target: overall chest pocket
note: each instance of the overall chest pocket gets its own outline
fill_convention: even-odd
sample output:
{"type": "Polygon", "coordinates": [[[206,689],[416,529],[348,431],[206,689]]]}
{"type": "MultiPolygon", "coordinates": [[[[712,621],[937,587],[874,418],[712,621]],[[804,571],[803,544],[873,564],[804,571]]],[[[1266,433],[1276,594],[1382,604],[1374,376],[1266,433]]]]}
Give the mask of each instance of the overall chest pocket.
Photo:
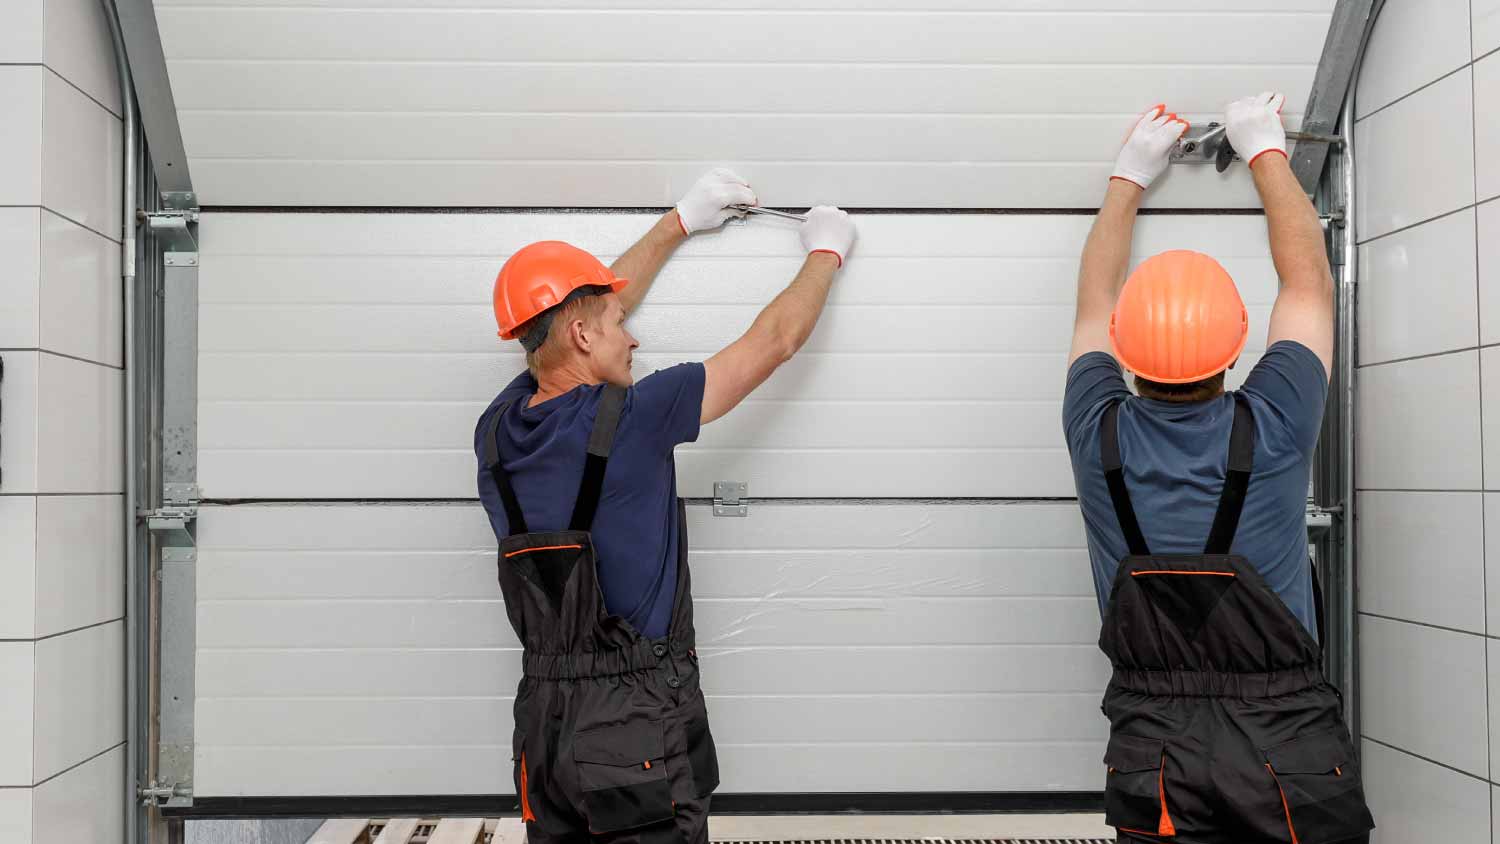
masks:
{"type": "Polygon", "coordinates": [[[621,724],[575,733],[573,755],[590,830],[595,834],[632,829],[672,819],[675,813],[665,762],[665,742],[663,724],[658,720],[636,719],[621,724]]]}

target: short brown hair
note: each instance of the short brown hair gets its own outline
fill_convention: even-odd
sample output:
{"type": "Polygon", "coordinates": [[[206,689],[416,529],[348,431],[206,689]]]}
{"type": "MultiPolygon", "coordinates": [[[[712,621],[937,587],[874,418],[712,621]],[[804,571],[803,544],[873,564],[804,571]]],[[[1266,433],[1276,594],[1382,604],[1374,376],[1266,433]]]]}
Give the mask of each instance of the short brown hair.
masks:
{"type": "Polygon", "coordinates": [[[566,347],[560,339],[567,326],[577,319],[592,322],[602,317],[607,303],[605,297],[600,295],[584,295],[566,301],[552,311],[545,312],[517,328],[516,337],[526,337],[535,329],[544,316],[551,315],[547,336],[537,348],[526,355],[527,365],[534,377],[544,370],[555,366],[563,358],[566,347]]]}
{"type": "Polygon", "coordinates": [[[1222,371],[1206,379],[1182,384],[1166,384],[1149,380],[1137,375],[1134,380],[1137,391],[1142,397],[1168,402],[1187,403],[1206,401],[1215,398],[1223,393],[1226,373],[1222,371]]]}

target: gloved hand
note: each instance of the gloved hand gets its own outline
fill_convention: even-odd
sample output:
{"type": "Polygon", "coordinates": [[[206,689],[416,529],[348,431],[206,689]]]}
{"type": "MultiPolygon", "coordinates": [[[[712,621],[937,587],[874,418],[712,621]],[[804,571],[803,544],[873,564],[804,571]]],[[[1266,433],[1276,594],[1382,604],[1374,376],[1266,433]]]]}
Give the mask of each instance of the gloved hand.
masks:
{"type": "Polygon", "coordinates": [[[1286,157],[1286,135],[1280,114],[1285,101],[1285,95],[1267,92],[1259,95],[1234,101],[1226,107],[1226,129],[1228,140],[1239,155],[1252,167],[1257,159],[1269,152],[1277,152],[1286,157]]]}
{"type": "Polygon", "coordinates": [[[841,267],[856,237],[855,229],[848,213],[838,208],[829,206],[819,206],[809,209],[806,221],[800,227],[801,242],[808,253],[825,252],[832,254],[837,258],[841,267]]]}
{"type": "Polygon", "coordinates": [[[1164,105],[1158,105],[1145,112],[1127,138],[1117,160],[1116,166],[1111,178],[1130,182],[1145,190],[1168,166],[1170,152],[1175,144],[1189,128],[1189,123],[1173,113],[1167,112],[1164,105]]]}
{"type": "Polygon", "coordinates": [[[693,186],[676,206],[680,226],[686,235],[722,226],[730,217],[743,217],[745,212],[733,210],[727,206],[739,204],[750,205],[759,204],[757,198],[746,182],[727,168],[717,168],[703,175],[693,186]]]}

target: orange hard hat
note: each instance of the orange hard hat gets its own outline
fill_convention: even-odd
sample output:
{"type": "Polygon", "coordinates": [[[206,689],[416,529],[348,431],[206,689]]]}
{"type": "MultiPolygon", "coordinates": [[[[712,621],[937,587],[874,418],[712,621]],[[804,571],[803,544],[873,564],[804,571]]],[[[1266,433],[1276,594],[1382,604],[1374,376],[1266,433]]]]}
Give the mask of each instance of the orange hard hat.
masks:
{"type": "Polygon", "coordinates": [[[1239,357],[1249,337],[1248,313],[1231,275],[1215,260],[1201,253],[1180,250],[1161,253],[1143,262],[1127,279],[1111,319],[1109,334],[1116,355],[1126,369],[1145,379],[1166,384],[1182,384],[1206,379],[1229,368],[1239,357]]]}
{"type": "Polygon", "coordinates": [[[604,287],[617,292],[628,284],[627,280],[617,278],[606,266],[590,253],[561,241],[542,241],[523,247],[510,257],[498,273],[493,290],[493,306],[500,337],[507,340],[516,339],[516,329],[546,311],[561,304],[572,295],[583,288],[604,287]]]}

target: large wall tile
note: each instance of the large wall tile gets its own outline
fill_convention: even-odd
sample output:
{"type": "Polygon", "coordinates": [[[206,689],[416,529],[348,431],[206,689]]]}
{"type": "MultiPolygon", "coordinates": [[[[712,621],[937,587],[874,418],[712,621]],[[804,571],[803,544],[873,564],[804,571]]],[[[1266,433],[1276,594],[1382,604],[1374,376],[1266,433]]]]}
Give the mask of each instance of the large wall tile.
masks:
{"type": "Polygon", "coordinates": [[[40,394],[37,437],[39,491],[55,493],[117,493],[123,490],[123,371],[43,353],[39,362],[40,394]]]}
{"type": "Polygon", "coordinates": [[[33,803],[33,844],[119,844],[124,840],[122,823],[125,791],[124,750],[118,747],[36,788],[33,803]]]}
{"type": "Polygon", "coordinates": [[[1474,318],[1476,274],[1474,212],[1469,209],[1360,246],[1360,288],[1358,300],[1359,361],[1360,365],[1472,347],[1477,344],[1478,321],[1474,318]]]}
{"type": "Polygon", "coordinates": [[[1486,493],[1485,498],[1486,582],[1487,590],[1487,633],[1500,634],[1500,494],[1486,493]]]}
{"type": "Polygon", "coordinates": [[[1483,200],[1500,196],[1500,54],[1494,54],[1474,65],[1474,126],[1476,162],[1476,199],[1483,200]]]}
{"type": "Polygon", "coordinates": [[[53,213],[41,213],[40,348],[117,367],[123,366],[123,298],[119,244],[53,213]]]}
{"type": "Polygon", "coordinates": [[[37,445],[38,426],[40,354],[33,352],[0,352],[5,375],[0,381],[0,493],[25,493],[37,491],[39,457],[37,445]]]}
{"type": "Polygon", "coordinates": [[[30,496],[0,495],[0,639],[29,639],[35,636],[35,608],[34,604],[37,548],[36,499],[30,496]]]}
{"type": "Polygon", "coordinates": [[[5,256],[4,265],[0,267],[0,348],[35,348],[39,345],[40,329],[39,311],[40,305],[39,279],[41,258],[39,210],[35,208],[0,208],[0,255],[5,256]]]}
{"type": "Polygon", "coordinates": [[[1481,777],[1489,776],[1485,637],[1368,616],[1360,616],[1360,652],[1362,708],[1361,727],[1365,736],[1481,777]]]}
{"type": "Polygon", "coordinates": [[[5,116],[0,122],[0,205],[39,205],[42,197],[41,157],[43,114],[43,77],[48,71],[38,66],[0,66],[0,115],[5,116]]]}
{"type": "Polygon", "coordinates": [[[33,761],[34,731],[33,726],[35,663],[33,642],[0,642],[0,786],[29,786],[33,784],[33,761]]]}
{"type": "Polygon", "coordinates": [[[53,211],[109,237],[118,239],[121,227],[122,128],[120,119],[51,72],[43,75],[42,204],[53,211]]]}
{"type": "Polygon", "coordinates": [[[1492,201],[1479,205],[1476,211],[1476,219],[1478,250],[1478,271],[1480,306],[1480,329],[1481,343],[1486,345],[1500,343],[1500,201],[1492,201]]]}
{"type": "Polygon", "coordinates": [[[35,705],[35,780],[39,782],[124,741],[124,625],[120,621],[38,641],[35,645],[36,672],[35,705]]]}
{"type": "Polygon", "coordinates": [[[33,791],[28,788],[0,788],[0,840],[17,844],[30,844],[32,829],[32,803],[33,791]]]}
{"type": "Polygon", "coordinates": [[[1483,439],[1486,446],[1483,463],[1487,489],[1491,485],[1500,489],[1500,347],[1487,347],[1479,350],[1481,374],[1481,393],[1483,412],[1483,439]]]}
{"type": "Polygon", "coordinates": [[[1356,460],[1358,484],[1365,489],[1478,490],[1482,477],[1478,353],[1471,351],[1363,368],[1358,371],[1356,460]]]}
{"type": "Polygon", "coordinates": [[[36,499],[37,563],[35,578],[35,636],[41,637],[120,618],[124,615],[124,567],[123,504],[121,496],[69,496],[43,496],[36,499]]]}
{"type": "Polygon", "coordinates": [[[34,63],[41,61],[43,49],[43,0],[7,0],[4,7],[4,26],[0,28],[0,62],[9,64],[34,63]]]}
{"type": "Polygon", "coordinates": [[[1485,782],[1439,766],[1374,742],[1366,741],[1362,747],[1362,762],[1366,795],[1377,825],[1371,837],[1371,844],[1482,844],[1490,841],[1490,786],[1485,782]]]}
{"type": "Polygon", "coordinates": [[[1360,118],[1471,62],[1469,0],[1426,0],[1422,2],[1393,2],[1385,4],[1372,30],[1359,79],[1357,109],[1360,118]]]}
{"type": "Polygon", "coordinates": [[[1364,612],[1484,633],[1486,624],[1485,579],[1484,496],[1479,493],[1366,492],[1359,495],[1359,609],[1364,612]]]}
{"type": "Polygon", "coordinates": [[[1472,52],[1476,59],[1500,48],[1500,0],[1472,0],[1472,35],[1473,39],[1472,52]]]}
{"type": "Polygon", "coordinates": [[[1474,202],[1473,119],[1471,73],[1467,68],[1356,124],[1356,146],[1362,153],[1357,169],[1358,237],[1361,242],[1451,212],[1474,202]],[[1434,154],[1434,127],[1439,127],[1446,142],[1440,154],[1434,154]]]}
{"type": "Polygon", "coordinates": [[[45,0],[43,61],[51,69],[116,114],[120,114],[120,91],[116,71],[114,47],[104,9],[104,4],[95,0],[45,0]]]}

